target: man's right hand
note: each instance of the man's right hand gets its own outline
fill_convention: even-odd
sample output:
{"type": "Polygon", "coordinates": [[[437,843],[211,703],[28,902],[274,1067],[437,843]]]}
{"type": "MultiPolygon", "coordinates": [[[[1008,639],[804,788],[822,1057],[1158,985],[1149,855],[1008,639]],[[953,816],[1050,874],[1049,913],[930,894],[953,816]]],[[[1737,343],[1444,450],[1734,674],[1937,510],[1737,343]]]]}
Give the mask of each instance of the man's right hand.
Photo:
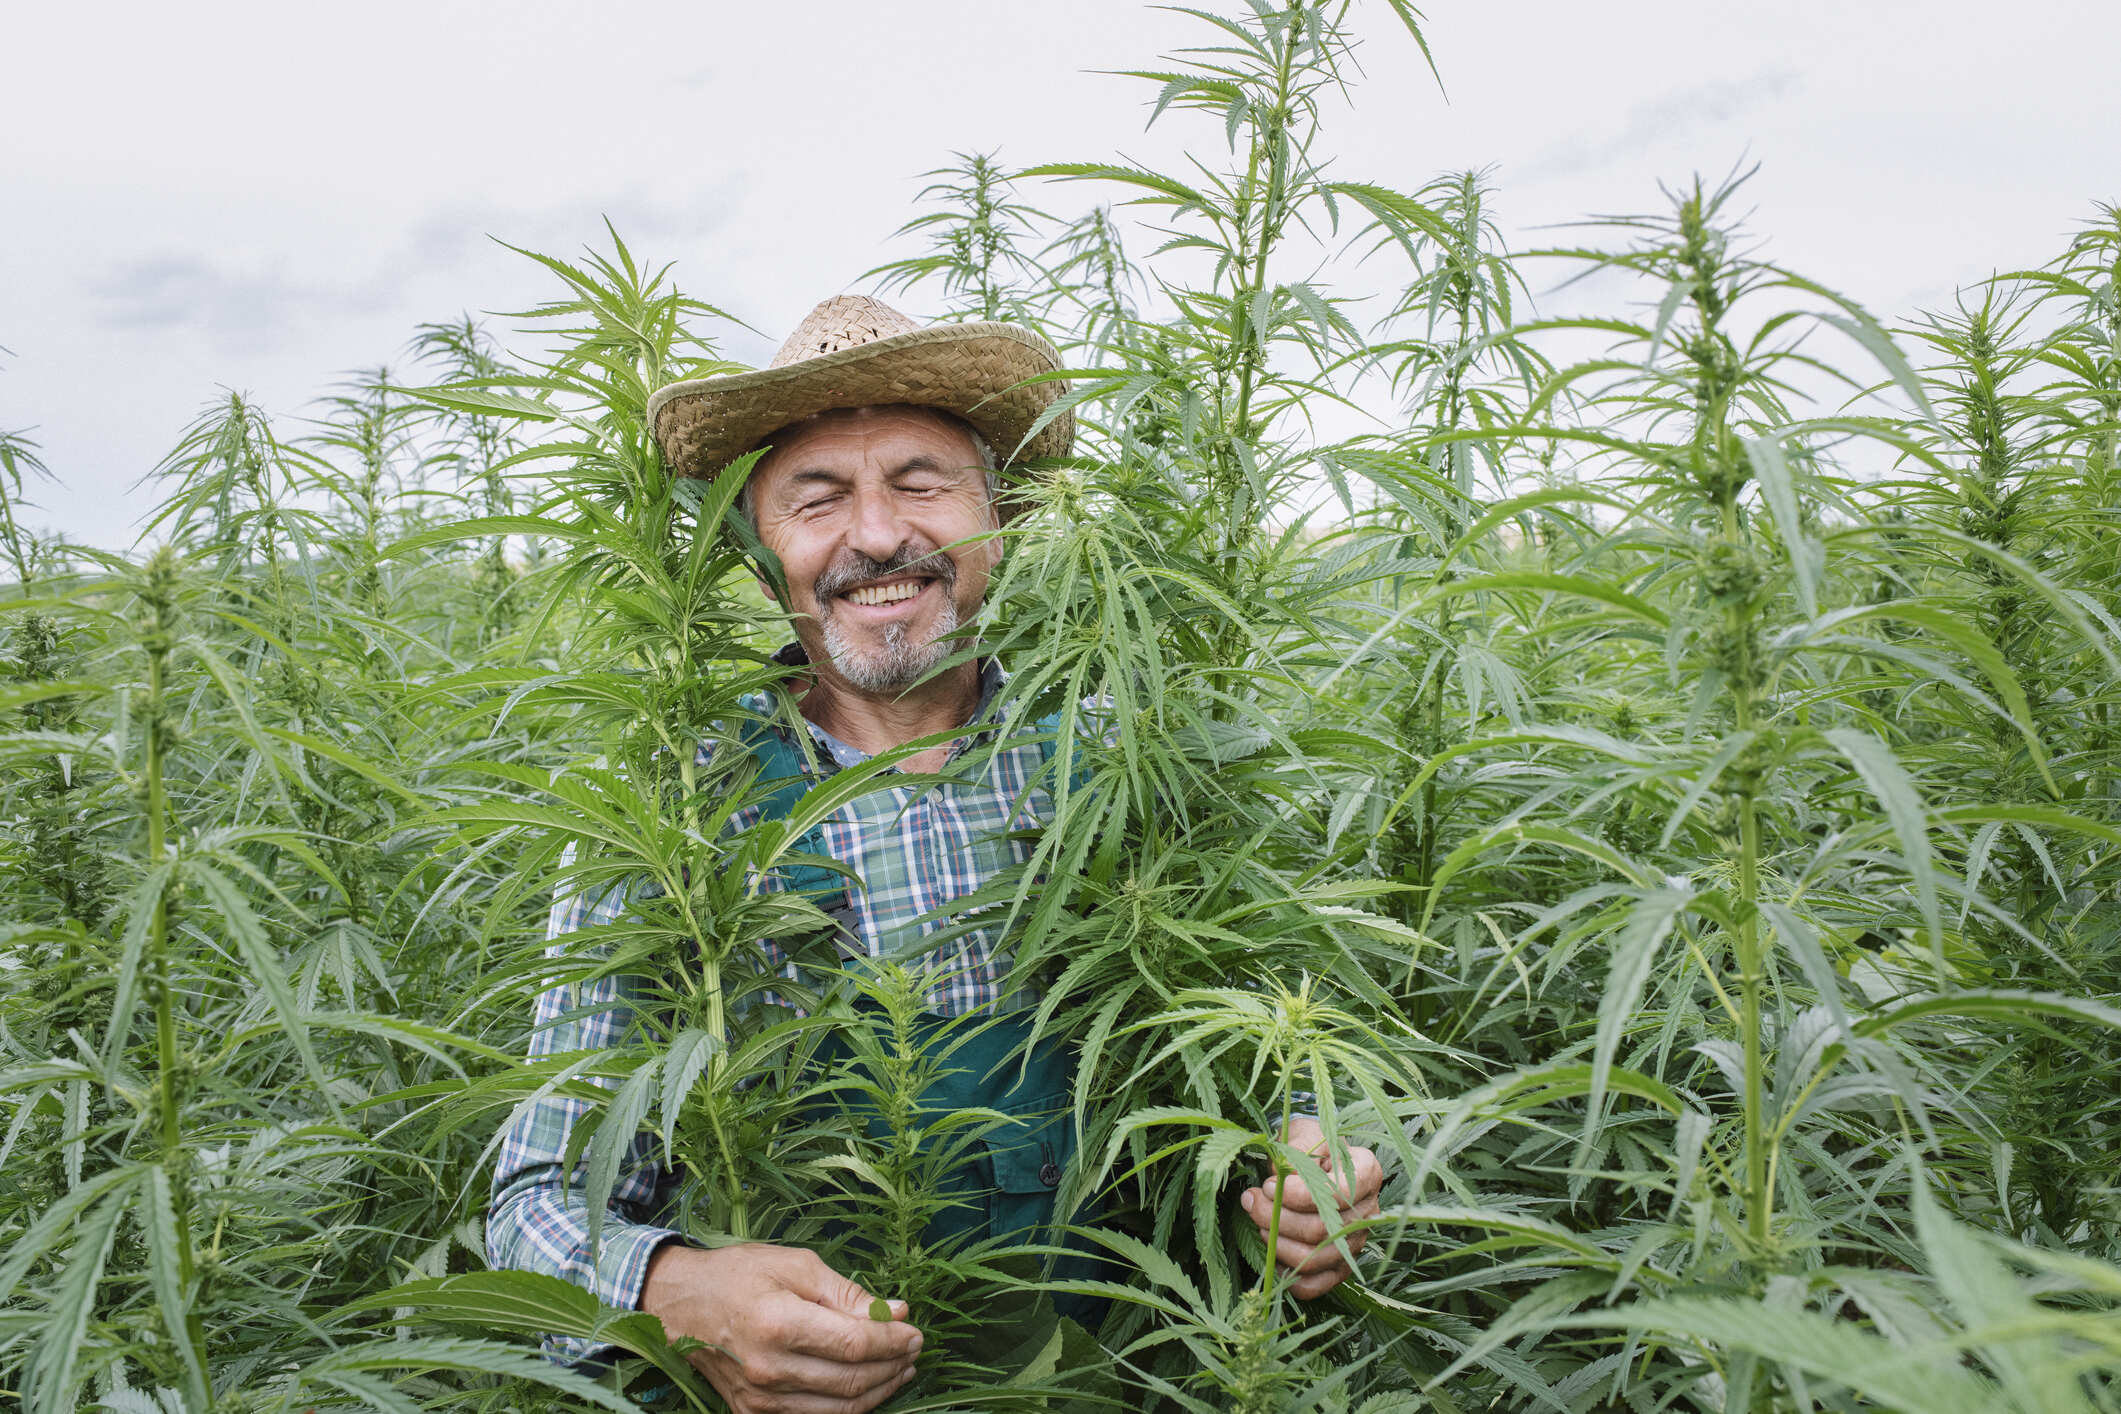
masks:
{"type": "Polygon", "coordinates": [[[736,1414],[867,1414],[911,1380],[923,1336],[905,1320],[907,1309],[903,1302],[890,1301],[891,1322],[871,1319],[872,1296],[807,1249],[752,1243],[705,1251],[668,1242],[650,1258],[639,1306],[660,1319],[671,1339],[691,1336],[709,1345],[689,1355],[736,1414]]]}

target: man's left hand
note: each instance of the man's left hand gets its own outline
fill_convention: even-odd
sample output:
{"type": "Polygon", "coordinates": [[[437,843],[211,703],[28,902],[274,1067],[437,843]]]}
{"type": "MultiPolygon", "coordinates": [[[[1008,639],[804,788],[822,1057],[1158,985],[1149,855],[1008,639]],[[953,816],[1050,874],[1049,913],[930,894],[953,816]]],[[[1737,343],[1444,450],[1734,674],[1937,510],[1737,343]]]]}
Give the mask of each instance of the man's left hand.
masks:
{"type": "MultiPolygon", "coordinates": [[[[1302,1178],[1292,1173],[1282,1176],[1282,1207],[1276,1256],[1278,1265],[1299,1274],[1289,1290],[1298,1298],[1309,1301],[1336,1287],[1353,1273],[1348,1261],[1329,1239],[1326,1220],[1320,1215],[1319,1200],[1302,1178]]],[[[1347,1170],[1340,1170],[1328,1150],[1320,1124],[1313,1118],[1293,1119],[1284,1137],[1289,1145],[1315,1155],[1334,1187],[1327,1197],[1342,1224],[1362,1224],[1379,1213],[1378,1195],[1383,1181],[1382,1167],[1372,1149],[1347,1146],[1347,1170]]],[[[1265,1239],[1273,1222],[1273,1203],[1268,1189],[1256,1186],[1242,1193],[1239,1202],[1265,1239]]],[[[1342,1231],[1342,1242],[1350,1254],[1361,1251],[1368,1235],[1364,1226],[1342,1231]]]]}

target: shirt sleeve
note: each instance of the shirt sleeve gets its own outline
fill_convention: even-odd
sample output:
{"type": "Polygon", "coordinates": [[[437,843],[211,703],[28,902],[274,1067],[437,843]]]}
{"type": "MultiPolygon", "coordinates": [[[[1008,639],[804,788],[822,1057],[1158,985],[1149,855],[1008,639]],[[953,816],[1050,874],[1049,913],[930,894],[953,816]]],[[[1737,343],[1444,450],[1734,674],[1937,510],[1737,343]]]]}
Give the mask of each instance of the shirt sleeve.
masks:
{"type": "MultiPolygon", "coordinates": [[[[499,1142],[486,1228],[487,1255],[490,1266],[558,1276],[590,1291],[609,1307],[636,1309],[650,1258],[659,1246],[681,1235],[652,1221],[665,1178],[650,1135],[636,1133],[628,1144],[595,1245],[590,1242],[585,1160],[568,1169],[563,1162],[574,1127],[593,1107],[579,1099],[548,1095],[528,1100],[512,1113],[499,1142]]],[[[610,1048],[624,1038],[632,1022],[636,979],[608,974],[588,981],[560,983],[538,996],[529,1059],[610,1048]]],[[[575,894],[556,898],[547,922],[547,956],[567,953],[566,936],[581,929],[618,920],[625,908],[626,890],[621,886],[597,895],[575,894]]],[[[599,1357],[610,1348],[571,1337],[548,1336],[544,1348],[554,1358],[573,1365],[599,1357]]],[[[573,862],[572,844],[561,858],[562,868],[573,862]]]]}

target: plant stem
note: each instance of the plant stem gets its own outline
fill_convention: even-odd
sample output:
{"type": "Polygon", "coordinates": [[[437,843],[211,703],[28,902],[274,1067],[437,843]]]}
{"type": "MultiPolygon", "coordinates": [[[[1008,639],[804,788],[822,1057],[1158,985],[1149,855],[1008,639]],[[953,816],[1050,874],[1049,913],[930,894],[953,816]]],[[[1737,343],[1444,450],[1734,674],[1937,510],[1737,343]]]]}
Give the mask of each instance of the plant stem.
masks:
{"type": "MultiPolygon", "coordinates": [[[[1261,1296],[1267,1295],[1274,1284],[1278,1267],[1278,1243],[1284,1204],[1284,1173],[1279,1157],[1270,1150],[1269,1154],[1272,1186],[1270,1220],[1266,1246],[1266,1259],[1260,1287],[1261,1296]]],[[[1279,1135],[1286,1142],[1293,1116],[1293,1097],[1288,1075],[1284,1073],[1281,1086],[1282,1102],[1279,1135]]]]}
{"type": "MultiPolygon", "coordinates": [[[[1740,849],[1738,880],[1740,915],[1736,946],[1740,985],[1739,1006],[1744,1079],[1745,1212],[1748,1235],[1758,1251],[1765,1248],[1770,1230],[1773,1203],[1768,1178],[1768,1139],[1765,1133],[1765,1067],[1762,1032],[1765,975],[1759,913],[1761,837],[1757,806],[1758,778],[1748,769],[1735,776],[1740,849]]],[[[1725,632],[1736,659],[1732,672],[1735,728],[1741,733],[1753,731],[1756,717],[1754,647],[1751,634],[1752,605],[1749,598],[1726,606],[1725,632]]],[[[1736,544],[1743,534],[1733,494],[1721,507],[1725,537],[1736,544]]]]}
{"type": "MultiPolygon", "coordinates": [[[[1290,98],[1306,0],[1293,0],[1284,12],[1272,101],[1252,144],[1237,210],[1240,234],[1236,252],[1241,281],[1232,294],[1231,326],[1237,382],[1218,453],[1221,488],[1221,556],[1226,586],[1234,590],[1239,561],[1257,526],[1257,517],[1244,509],[1239,494],[1246,473],[1236,446],[1252,436],[1252,404],[1264,364],[1267,330],[1253,327],[1253,311],[1267,287],[1268,260],[1279,235],[1287,182],[1290,98]],[[1260,189],[1262,163],[1265,168],[1263,193],[1260,189]]],[[[1226,663],[1234,656],[1237,636],[1226,631],[1223,658],[1226,663]]]]}
{"type": "MultiPolygon", "coordinates": [[[[182,1094],[174,994],[167,948],[169,883],[165,882],[154,898],[147,931],[146,958],[155,1005],[159,1163],[170,1179],[176,1253],[181,1286],[189,1293],[197,1276],[191,1228],[190,1190],[181,1123],[182,1094]]],[[[175,635],[174,568],[166,549],[149,562],[144,600],[153,617],[144,640],[146,668],[145,786],[148,866],[151,871],[161,868],[167,857],[166,755],[171,735],[165,697],[167,672],[175,635]]],[[[195,1308],[184,1313],[182,1334],[172,1328],[170,1335],[191,1345],[196,1369],[207,1369],[204,1330],[195,1308]]]]}

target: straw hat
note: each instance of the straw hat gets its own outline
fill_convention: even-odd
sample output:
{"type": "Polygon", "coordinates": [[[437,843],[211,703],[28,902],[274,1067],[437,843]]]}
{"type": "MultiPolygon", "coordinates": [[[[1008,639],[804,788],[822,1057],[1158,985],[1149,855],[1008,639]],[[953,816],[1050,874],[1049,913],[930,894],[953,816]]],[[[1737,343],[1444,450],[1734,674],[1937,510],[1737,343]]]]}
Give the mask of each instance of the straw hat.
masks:
{"type": "Polygon", "coordinates": [[[942,409],[963,418],[984,436],[1004,464],[1022,458],[1064,455],[1072,441],[1073,415],[1063,411],[1025,444],[1025,435],[1065,386],[1057,381],[1025,385],[1024,380],[1058,369],[1058,355],[1047,341],[1028,329],[994,321],[921,326],[878,300],[859,295],[833,297],[816,306],[763,370],[680,382],[657,389],[648,402],[647,418],[670,466],[685,475],[712,478],[727,464],[796,421],[830,409],[906,404],[942,409]]]}

